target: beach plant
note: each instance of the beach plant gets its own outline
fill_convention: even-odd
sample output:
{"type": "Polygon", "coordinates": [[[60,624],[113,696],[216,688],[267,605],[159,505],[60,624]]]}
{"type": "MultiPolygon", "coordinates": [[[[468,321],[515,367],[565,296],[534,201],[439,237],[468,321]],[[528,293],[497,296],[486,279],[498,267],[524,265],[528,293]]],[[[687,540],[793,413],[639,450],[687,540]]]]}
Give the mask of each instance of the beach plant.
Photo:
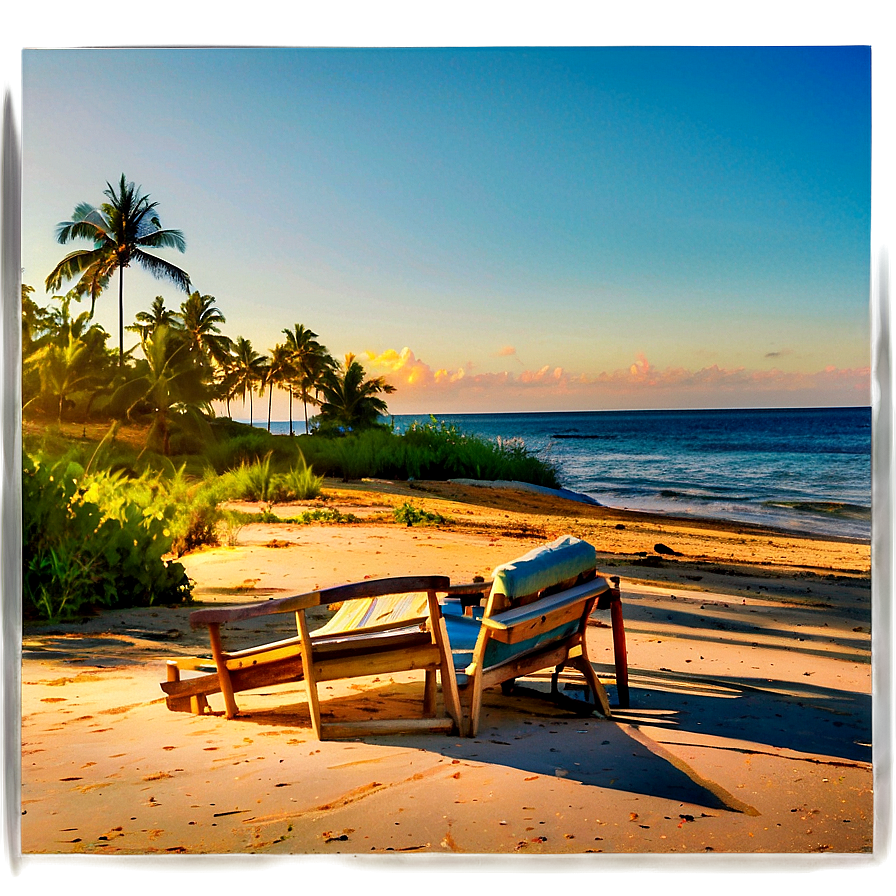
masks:
{"type": "Polygon", "coordinates": [[[101,477],[88,478],[80,465],[72,462],[46,463],[27,454],[23,455],[23,613],[26,618],[40,618],[52,621],[73,618],[101,607],[145,606],[161,603],[179,603],[190,598],[191,585],[182,564],[164,558],[171,546],[164,504],[142,503],[140,482],[132,495],[129,481],[123,474],[104,472],[101,477]]]}
{"type": "Polygon", "coordinates": [[[310,465],[306,461],[303,455],[300,451],[298,463],[284,475],[278,478],[278,484],[283,495],[288,496],[287,500],[310,500],[320,496],[324,479],[324,475],[316,475],[310,465]]]}
{"type": "Polygon", "coordinates": [[[274,482],[271,467],[271,455],[267,454],[263,459],[248,463],[244,462],[235,470],[231,471],[223,477],[226,494],[233,499],[266,502],[272,501],[274,494],[274,482]]]}
{"type": "Polygon", "coordinates": [[[437,513],[428,511],[409,502],[405,502],[393,510],[393,517],[397,523],[410,527],[421,525],[441,525],[452,522],[449,518],[437,513]]]}
{"type": "Polygon", "coordinates": [[[213,438],[204,446],[203,455],[208,466],[218,473],[237,468],[244,463],[253,462],[269,454],[281,460],[285,456],[292,460],[295,456],[294,446],[288,444],[284,450],[278,450],[283,444],[282,440],[273,439],[267,431],[238,424],[222,426],[220,421],[215,421],[211,427],[213,438]]]}
{"type": "Polygon", "coordinates": [[[145,250],[170,247],[185,252],[185,240],[180,230],[162,229],[156,209],[158,205],[122,174],[115,188],[109,182],[104,193],[108,200],[97,207],[84,202],[76,206],[71,220],[58,223],[55,237],[61,245],[78,238],[93,242],[93,248],[75,250],[60,261],[46,279],[47,291],[58,289],[64,281],[79,278],[75,288],[78,294],[91,296],[91,318],[96,300],[107,286],[116,270],[119,274],[119,366],[124,367],[123,333],[124,329],[123,296],[123,270],[135,262],[157,278],[164,278],[189,294],[191,283],[187,273],[166,260],[145,250]]]}

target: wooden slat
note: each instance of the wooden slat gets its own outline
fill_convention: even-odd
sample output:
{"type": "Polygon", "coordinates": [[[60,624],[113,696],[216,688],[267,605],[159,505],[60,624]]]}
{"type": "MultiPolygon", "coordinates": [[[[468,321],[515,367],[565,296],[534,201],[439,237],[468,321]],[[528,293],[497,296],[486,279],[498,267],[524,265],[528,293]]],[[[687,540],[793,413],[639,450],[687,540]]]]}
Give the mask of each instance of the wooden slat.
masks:
{"type": "Polygon", "coordinates": [[[510,679],[533,673],[545,668],[558,666],[566,657],[569,649],[569,643],[564,643],[559,646],[553,646],[548,650],[536,651],[492,667],[483,670],[481,677],[483,688],[490,687],[510,679]]]}
{"type": "Polygon", "coordinates": [[[516,607],[491,615],[487,614],[481,622],[495,632],[528,622],[569,604],[578,603],[590,598],[597,597],[611,586],[602,578],[597,578],[562,592],[545,597],[521,607],[516,607]]]}
{"type": "Polygon", "coordinates": [[[191,627],[229,623],[270,615],[297,611],[362,597],[371,597],[431,590],[442,592],[450,586],[450,580],[444,576],[410,576],[367,580],[273,600],[262,601],[233,607],[207,608],[195,611],[190,616],[191,627]]]}
{"type": "Polygon", "coordinates": [[[422,718],[418,719],[379,719],[340,723],[323,723],[322,728],[322,739],[340,739],[344,738],[426,732],[439,733],[448,733],[456,729],[455,721],[451,718],[422,718]]]}
{"type": "Polygon", "coordinates": [[[161,689],[170,697],[188,697],[203,693],[207,694],[220,692],[220,688],[217,673],[215,672],[206,675],[173,681],[161,682],[161,689]]]}
{"type": "Polygon", "coordinates": [[[441,659],[438,647],[429,643],[413,649],[405,648],[400,650],[369,654],[353,654],[334,660],[321,660],[315,652],[313,660],[316,681],[326,681],[396,672],[431,669],[438,668],[441,659]]]}
{"type": "MultiPolygon", "coordinates": [[[[553,632],[560,627],[576,621],[586,619],[595,598],[584,598],[572,603],[560,606],[550,611],[514,624],[509,626],[502,626],[492,631],[492,637],[496,640],[509,645],[519,644],[538,635],[553,632]]],[[[568,637],[568,634],[561,637],[568,637]]]]}
{"type": "Polygon", "coordinates": [[[174,660],[168,660],[167,665],[170,676],[172,667],[182,671],[201,671],[205,672],[215,670],[215,664],[213,659],[208,657],[180,657],[174,660]]]}

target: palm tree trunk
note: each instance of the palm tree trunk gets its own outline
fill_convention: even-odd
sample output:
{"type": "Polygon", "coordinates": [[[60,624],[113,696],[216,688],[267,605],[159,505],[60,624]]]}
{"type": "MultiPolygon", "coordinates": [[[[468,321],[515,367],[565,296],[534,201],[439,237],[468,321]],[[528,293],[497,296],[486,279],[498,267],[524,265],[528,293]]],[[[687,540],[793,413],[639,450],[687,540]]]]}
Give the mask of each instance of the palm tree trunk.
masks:
{"type": "Polygon", "coordinates": [[[123,368],[123,266],[119,264],[119,335],[120,339],[119,368],[123,368]]]}
{"type": "Polygon", "coordinates": [[[273,381],[269,385],[269,397],[268,420],[268,424],[267,428],[269,433],[271,432],[271,413],[272,399],[272,395],[273,381]]]}
{"type": "Polygon", "coordinates": [[[303,399],[304,412],[305,430],[305,434],[307,435],[309,431],[308,418],[307,403],[307,399],[303,399]]]}
{"type": "Polygon", "coordinates": [[[290,436],[294,436],[293,425],[293,421],[292,404],[293,394],[291,384],[289,386],[289,414],[290,432],[290,436]]]}

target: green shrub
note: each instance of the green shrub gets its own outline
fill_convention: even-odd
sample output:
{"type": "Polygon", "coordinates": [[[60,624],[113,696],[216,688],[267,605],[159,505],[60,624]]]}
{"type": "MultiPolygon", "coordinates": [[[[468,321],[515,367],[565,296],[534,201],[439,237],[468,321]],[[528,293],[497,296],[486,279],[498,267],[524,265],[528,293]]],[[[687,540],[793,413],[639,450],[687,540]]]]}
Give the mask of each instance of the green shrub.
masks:
{"type": "Polygon", "coordinates": [[[256,460],[251,463],[244,462],[236,469],[224,474],[219,478],[224,499],[269,502],[273,499],[274,483],[271,468],[271,455],[267,454],[262,460],[256,460]]]}
{"type": "Polygon", "coordinates": [[[304,455],[318,472],[348,480],[364,478],[415,479],[442,480],[452,478],[499,479],[521,481],[554,488],[560,485],[554,466],[531,454],[520,439],[490,440],[462,433],[456,426],[446,424],[433,418],[429,423],[414,423],[403,435],[382,428],[339,437],[328,437],[318,434],[301,438],[304,455]]]}
{"type": "Polygon", "coordinates": [[[51,621],[75,617],[100,606],[113,607],[144,606],[160,603],[179,603],[189,598],[191,586],[182,564],[161,559],[171,548],[171,538],[162,504],[140,503],[141,483],[136,484],[135,500],[130,500],[131,484],[122,474],[105,474],[90,481],[79,464],[70,462],[46,464],[25,454],[23,460],[23,613],[26,618],[40,617],[51,621]]]}
{"type": "Polygon", "coordinates": [[[277,478],[276,485],[279,491],[279,500],[310,500],[320,496],[324,478],[323,474],[319,476],[314,473],[312,468],[306,461],[303,454],[299,451],[299,462],[285,474],[277,478]]]}
{"type": "Polygon", "coordinates": [[[396,522],[403,524],[409,527],[419,525],[441,525],[451,522],[450,519],[438,513],[430,512],[418,507],[410,502],[406,502],[393,510],[393,516],[396,522]]]}

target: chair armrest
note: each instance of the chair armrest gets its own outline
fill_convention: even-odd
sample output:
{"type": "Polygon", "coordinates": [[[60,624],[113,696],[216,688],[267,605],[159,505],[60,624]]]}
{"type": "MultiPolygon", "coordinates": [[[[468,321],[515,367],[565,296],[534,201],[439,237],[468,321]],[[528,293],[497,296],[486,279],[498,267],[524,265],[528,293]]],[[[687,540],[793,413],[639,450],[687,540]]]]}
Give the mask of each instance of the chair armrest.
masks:
{"type": "Polygon", "coordinates": [[[440,594],[445,594],[449,596],[488,593],[492,585],[492,581],[464,583],[453,585],[438,589],[440,594]]]}
{"type": "Polygon", "coordinates": [[[597,598],[611,589],[609,584],[603,577],[597,577],[591,580],[561,592],[550,595],[523,606],[509,609],[491,616],[484,617],[482,621],[483,625],[497,632],[507,632],[518,626],[525,625],[561,610],[568,606],[597,598]]]}
{"type": "Polygon", "coordinates": [[[443,576],[410,576],[370,580],[338,586],[279,599],[223,608],[210,608],[194,611],[190,616],[191,627],[218,625],[281,613],[288,613],[354,599],[424,591],[434,591],[443,592],[450,587],[450,578],[443,576]]]}

